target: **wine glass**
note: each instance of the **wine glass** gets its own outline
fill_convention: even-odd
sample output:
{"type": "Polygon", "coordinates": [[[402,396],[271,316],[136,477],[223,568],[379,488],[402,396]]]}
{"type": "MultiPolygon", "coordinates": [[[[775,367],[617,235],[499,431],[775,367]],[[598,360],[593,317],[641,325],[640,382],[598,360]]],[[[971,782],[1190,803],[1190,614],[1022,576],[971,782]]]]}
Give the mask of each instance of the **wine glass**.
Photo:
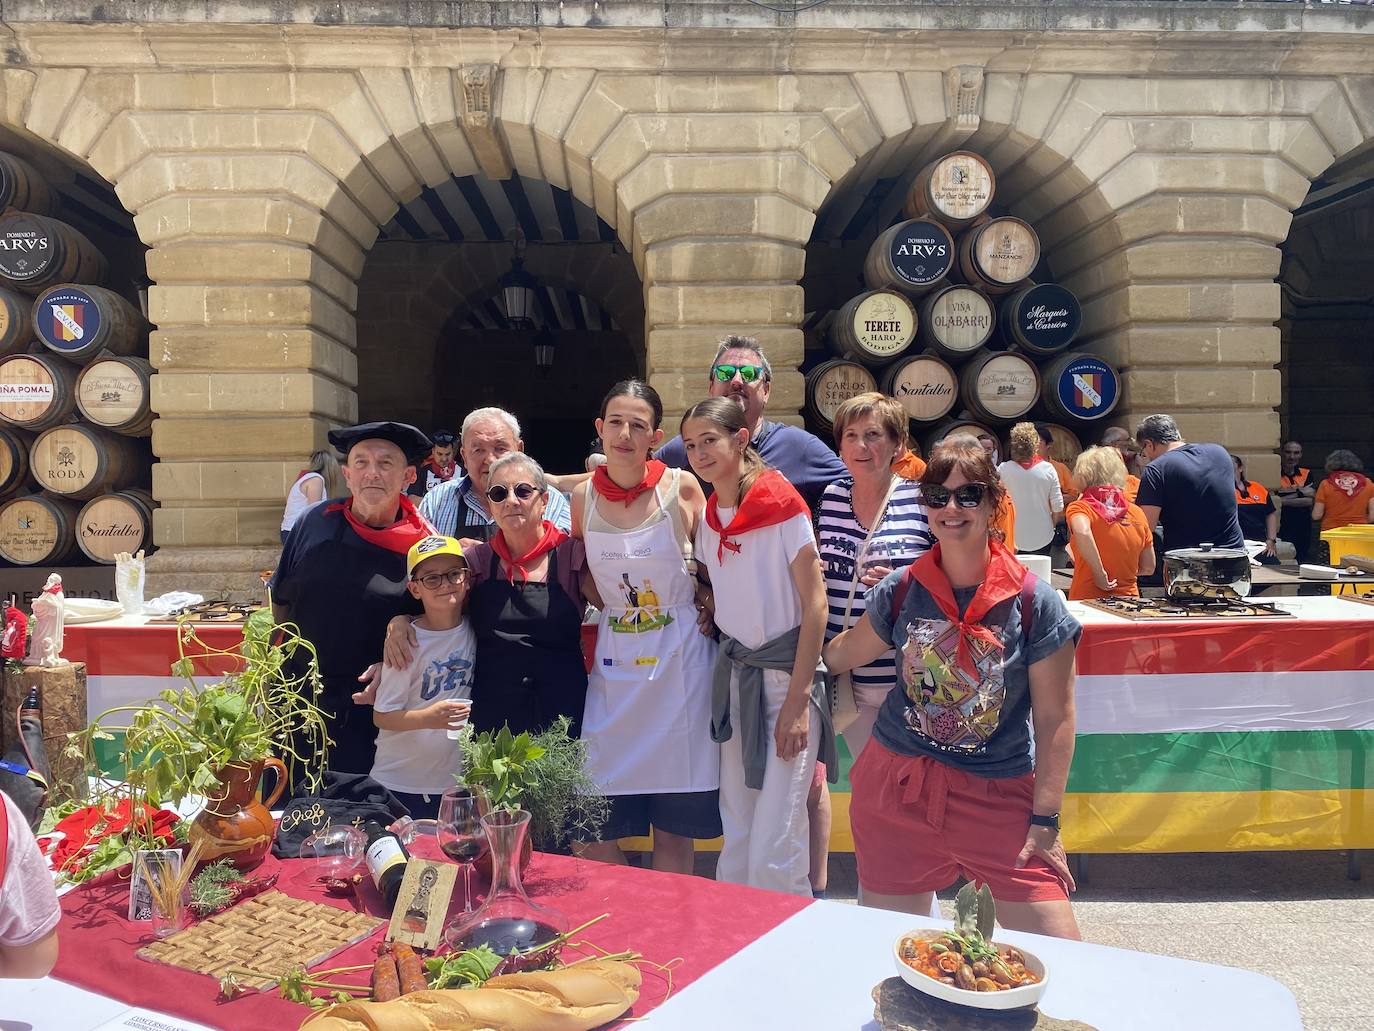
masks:
{"type": "Polygon", "coordinates": [[[437,836],[442,852],[462,867],[464,876],[464,914],[473,912],[470,885],[472,864],[488,849],[487,837],[480,821],[488,808],[487,800],[480,788],[464,785],[457,785],[446,790],[441,797],[438,813],[437,836]]]}

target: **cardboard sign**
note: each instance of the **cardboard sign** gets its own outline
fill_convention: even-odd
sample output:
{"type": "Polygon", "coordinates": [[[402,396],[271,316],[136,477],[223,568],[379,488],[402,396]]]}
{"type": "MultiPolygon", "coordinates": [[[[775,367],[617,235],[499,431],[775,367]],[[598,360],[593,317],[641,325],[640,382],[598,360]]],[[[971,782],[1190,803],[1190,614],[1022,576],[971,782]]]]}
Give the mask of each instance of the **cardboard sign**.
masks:
{"type": "Polygon", "coordinates": [[[412,859],[407,863],[407,870],[397,897],[386,940],[404,942],[419,950],[434,951],[440,943],[445,918],[456,882],[457,868],[454,864],[412,859]]]}

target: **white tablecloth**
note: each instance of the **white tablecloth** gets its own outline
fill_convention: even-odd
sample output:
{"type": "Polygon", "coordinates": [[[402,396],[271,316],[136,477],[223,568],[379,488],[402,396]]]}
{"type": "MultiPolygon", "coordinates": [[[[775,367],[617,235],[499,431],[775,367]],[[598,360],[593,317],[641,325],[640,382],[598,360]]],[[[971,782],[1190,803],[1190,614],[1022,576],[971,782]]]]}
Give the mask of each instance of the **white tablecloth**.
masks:
{"type": "MultiPolygon", "coordinates": [[[[108,998],[51,978],[25,981],[0,981],[0,1031],[156,1031],[214,1031],[204,1025],[129,1006],[124,1002],[108,998]]],[[[92,957],[92,961],[98,962],[100,957],[92,957]]]]}
{"type": "MultiPolygon", "coordinates": [[[[838,903],[818,902],[792,917],[656,1009],[638,1026],[666,1031],[784,1028],[800,1031],[843,1031],[874,1028],[871,989],[885,978],[896,975],[891,944],[909,929],[948,923],[838,903]]],[[[1294,996],[1275,980],[1244,970],[999,930],[995,940],[1017,944],[1039,955],[1050,968],[1050,983],[1039,1007],[1048,1015],[1083,1021],[1103,1031],[1185,1031],[1196,1028],[1241,1029],[1248,1031],[1301,1031],[1302,1025],[1294,996]]],[[[1179,933],[1198,934],[1203,928],[1180,928],[1179,933]]]]}

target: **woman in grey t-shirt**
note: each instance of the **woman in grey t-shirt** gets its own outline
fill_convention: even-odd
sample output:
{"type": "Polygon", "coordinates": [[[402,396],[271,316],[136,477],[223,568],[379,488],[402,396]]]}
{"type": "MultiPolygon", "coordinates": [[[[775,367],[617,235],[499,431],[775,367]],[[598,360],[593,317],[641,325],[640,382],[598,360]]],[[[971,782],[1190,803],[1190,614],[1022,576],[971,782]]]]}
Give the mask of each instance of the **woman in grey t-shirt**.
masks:
{"type": "Polygon", "coordinates": [[[989,527],[1003,490],[985,452],[976,442],[954,439],[936,448],[920,481],[936,546],[907,570],[893,573],[870,592],[864,619],[826,645],[825,660],[832,673],[862,666],[893,647],[898,651],[898,681],[881,708],[872,739],[852,771],[851,819],[863,904],[921,914],[928,912],[932,893],[962,877],[991,885],[1003,926],[1076,939],[1079,933],[1067,896],[1074,887],[1059,834],[1058,818],[1074,746],[1073,691],[1075,648],[1081,629],[1052,588],[1027,573],[989,527]],[[1031,759],[1029,722],[1034,724],[1036,763],[1031,759]]]}

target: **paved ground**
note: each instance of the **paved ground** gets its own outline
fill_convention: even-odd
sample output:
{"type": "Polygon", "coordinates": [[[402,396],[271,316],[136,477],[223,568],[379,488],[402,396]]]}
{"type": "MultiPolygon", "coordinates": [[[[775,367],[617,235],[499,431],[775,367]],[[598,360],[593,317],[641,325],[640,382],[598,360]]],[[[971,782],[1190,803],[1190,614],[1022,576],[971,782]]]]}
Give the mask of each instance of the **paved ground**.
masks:
{"type": "MultiPolygon", "coordinates": [[[[1073,900],[1084,938],[1102,944],[1246,968],[1278,979],[1294,993],[1309,1031],[1369,1031],[1374,1028],[1374,854],[1366,855],[1363,881],[1347,880],[1345,853],[1311,852],[1220,855],[1096,856],[1087,861],[1087,878],[1073,900]]],[[[853,855],[832,856],[830,897],[838,901],[855,901],[856,883],[853,855]]],[[[698,860],[698,872],[711,875],[716,856],[702,854],[698,860]]],[[[952,891],[941,894],[946,916],[952,918],[952,891]]]]}

